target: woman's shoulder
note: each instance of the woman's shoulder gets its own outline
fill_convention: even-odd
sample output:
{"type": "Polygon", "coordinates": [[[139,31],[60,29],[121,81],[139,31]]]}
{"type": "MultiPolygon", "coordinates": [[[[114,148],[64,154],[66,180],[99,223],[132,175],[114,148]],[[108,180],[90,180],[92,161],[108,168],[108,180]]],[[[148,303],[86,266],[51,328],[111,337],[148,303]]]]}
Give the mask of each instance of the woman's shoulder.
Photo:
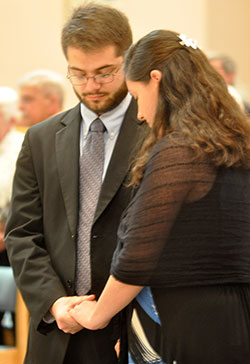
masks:
{"type": "Polygon", "coordinates": [[[153,150],[152,153],[151,157],[159,157],[166,158],[169,160],[170,158],[179,159],[187,158],[188,159],[194,159],[194,153],[192,149],[188,144],[184,137],[181,135],[176,133],[172,133],[163,137],[158,141],[153,150]]]}

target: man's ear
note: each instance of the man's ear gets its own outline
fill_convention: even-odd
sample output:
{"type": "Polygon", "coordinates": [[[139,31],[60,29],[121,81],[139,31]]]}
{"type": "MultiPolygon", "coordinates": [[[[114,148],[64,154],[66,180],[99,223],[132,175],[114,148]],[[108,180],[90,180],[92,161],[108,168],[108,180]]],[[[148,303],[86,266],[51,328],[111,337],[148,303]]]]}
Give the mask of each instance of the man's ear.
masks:
{"type": "Polygon", "coordinates": [[[152,70],[150,73],[151,80],[152,79],[158,81],[160,81],[162,77],[162,72],[159,70],[152,70]]]}

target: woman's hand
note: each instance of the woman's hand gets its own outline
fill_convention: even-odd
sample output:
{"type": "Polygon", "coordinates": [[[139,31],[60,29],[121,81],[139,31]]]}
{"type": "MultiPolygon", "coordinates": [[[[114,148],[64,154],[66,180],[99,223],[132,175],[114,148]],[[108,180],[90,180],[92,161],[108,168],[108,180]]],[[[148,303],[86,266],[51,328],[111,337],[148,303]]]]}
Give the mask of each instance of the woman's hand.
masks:
{"type": "Polygon", "coordinates": [[[135,296],[140,292],[143,287],[141,286],[129,285],[121,282],[117,280],[111,275],[98,301],[90,300],[82,302],[78,302],[69,312],[73,319],[79,324],[84,327],[90,330],[94,330],[101,329],[107,326],[111,319],[120,311],[130,303],[135,296]]]}
{"type": "Polygon", "coordinates": [[[81,303],[76,305],[75,306],[71,311],[70,309],[70,314],[74,319],[76,321],[82,326],[90,330],[94,330],[101,329],[107,326],[109,322],[110,321],[104,322],[100,316],[99,319],[95,316],[95,311],[97,303],[97,301],[85,301],[81,303]]]}
{"type": "Polygon", "coordinates": [[[52,306],[50,310],[50,312],[55,319],[57,324],[58,328],[66,333],[69,333],[74,334],[81,330],[82,330],[83,327],[74,319],[70,313],[70,312],[76,305],[81,303],[81,302],[90,300],[90,301],[95,299],[95,295],[88,295],[90,296],[84,295],[86,296],[74,296],[62,297],[56,300],[52,306]]]}

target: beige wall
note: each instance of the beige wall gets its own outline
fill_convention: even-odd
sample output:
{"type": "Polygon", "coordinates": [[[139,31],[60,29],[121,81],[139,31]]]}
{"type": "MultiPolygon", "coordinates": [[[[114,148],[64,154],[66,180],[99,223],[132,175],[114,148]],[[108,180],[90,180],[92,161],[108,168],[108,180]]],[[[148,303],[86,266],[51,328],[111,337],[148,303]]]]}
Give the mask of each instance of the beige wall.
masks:
{"type": "MultiPolygon", "coordinates": [[[[217,50],[225,52],[234,58],[238,65],[239,81],[250,86],[250,49],[249,45],[250,27],[250,0],[156,0],[152,1],[138,0],[98,0],[102,3],[107,3],[124,11],[129,17],[134,33],[135,40],[153,29],[160,28],[170,29],[182,32],[197,40],[204,50],[217,50]]],[[[0,84],[15,87],[17,81],[24,73],[37,68],[50,68],[66,75],[66,62],[62,53],[60,43],[60,33],[64,22],[69,13],[71,6],[82,2],[77,0],[0,0],[0,22],[1,46],[2,51],[0,64],[1,68],[0,84]]],[[[66,79],[67,97],[66,108],[74,105],[77,101],[66,79]]]]}
{"type": "Polygon", "coordinates": [[[250,20],[250,0],[208,0],[207,13],[208,24],[207,33],[207,47],[212,50],[221,51],[230,56],[235,60],[238,67],[237,73],[238,75],[237,83],[243,92],[247,92],[247,96],[250,102],[250,20]]]}
{"type": "MultiPolygon", "coordinates": [[[[40,68],[49,68],[62,74],[66,74],[67,67],[66,62],[62,53],[60,43],[60,36],[62,25],[64,21],[64,5],[62,0],[0,0],[0,19],[1,51],[0,66],[1,70],[0,77],[0,85],[15,87],[18,80],[23,74],[32,70],[40,68]]],[[[67,101],[65,107],[69,106],[76,103],[76,99],[70,87],[67,87],[67,101]]],[[[68,85],[66,78],[64,83],[68,85]]]]}
{"type": "Polygon", "coordinates": [[[134,40],[138,39],[142,36],[154,29],[168,29],[190,34],[196,39],[203,42],[206,28],[206,16],[205,12],[206,0],[155,0],[151,1],[139,0],[115,0],[111,1],[106,1],[106,3],[111,3],[125,12],[129,17],[134,33],[134,40]]]}

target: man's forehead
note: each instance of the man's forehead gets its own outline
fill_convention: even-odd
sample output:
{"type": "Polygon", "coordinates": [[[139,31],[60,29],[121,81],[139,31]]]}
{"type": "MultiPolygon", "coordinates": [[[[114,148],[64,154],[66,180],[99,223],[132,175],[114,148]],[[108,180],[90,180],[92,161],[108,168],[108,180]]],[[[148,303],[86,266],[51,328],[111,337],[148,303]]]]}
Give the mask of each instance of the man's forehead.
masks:
{"type": "Polygon", "coordinates": [[[88,70],[90,69],[95,70],[119,64],[123,58],[122,56],[117,56],[116,51],[114,46],[109,46],[102,48],[91,51],[87,51],[79,48],[72,47],[68,47],[67,51],[67,55],[69,67],[73,69],[88,70]]]}

